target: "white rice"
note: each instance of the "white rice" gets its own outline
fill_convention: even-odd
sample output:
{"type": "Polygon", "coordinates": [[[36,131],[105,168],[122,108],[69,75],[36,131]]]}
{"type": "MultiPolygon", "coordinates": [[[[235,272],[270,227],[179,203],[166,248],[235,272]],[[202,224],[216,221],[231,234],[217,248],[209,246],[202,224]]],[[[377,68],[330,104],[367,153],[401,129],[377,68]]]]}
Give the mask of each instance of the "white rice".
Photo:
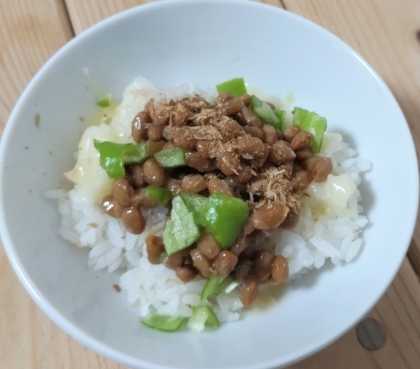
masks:
{"type": "MultiPolygon", "coordinates": [[[[356,189],[355,193],[349,198],[347,206],[350,214],[344,217],[333,212],[324,215],[314,220],[310,209],[303,203],[299,222],[293,230],[279,230],[270,238],[275,247],[275,253],[288,259],[290,276],[296,277],[314,268],[320,269],[329,258],[333,264],[337,264],[341,261],[350,262],[356,257],[362,247],[363,241],[360,237],[362,230],[368,223],[367,217],[361,214],[364,208],[360,205],[361,199],[360,191],[356,189]]],[[[370,169],[370,162],[356,156],[356,152],[344,142],[338,142],[334,145],[330,145],[328,152],[320,153],[333,159],[333,174],[347,174],[357,187],[361,181],[361,173],[370,169]]]]}
{"type": "MultiPolygon", "coordinates": [[[[139,316],[145,316],[151,313],[189,317],[192,313],[192,307],[200,305],[200,295],[206,280],[196,280],[186,283],[181,282],[173,271],[161,264],[157,265],[149,263],[146,252],[145,239],[149,233],[161,235],[168,209],[161,207],[141,210],[147,221],[147,229],[142,235],[133,235],[126,231],[121,220],[104,214],[98,205],[82,196],[77,187],[69,192],[62,190],[47,191],[44,196],[58,201],[58,208],[61,215],[61,224],[59,232],[62,237],[79,247],[86,247],[89,251],[88,266],[96,270],[104,269],[111,273],[118,269],[125,271],[120,278],[120,286],[127,295],[128,302],[136,308],[139,316]]],[[[315,219],[307,202],[303,201],[299,223],[293,230],[279,230],[270,236],[264,247],[271,247],[277,255],[282,255],[288,259],[290,277],[295,278],[314,268],[318,269],[324,266],[328,259],[335,264],[352,261],[360,251],[364,242],[360,236],[362,230],[368,223],[366,216],[362,215],[363,209],[360,204],[361,196],[357,188],[346,204],[347,214],[343,216],[330,210],[315,219]]],[[[347,174],[357,187],[361,180],[361,173],[370,169],[370,162],[356,156],[356,152],[340,139],[339,135],[331,135],[327,148],[321,154],[332,158],[334,175],[347,174]]],[[[240,301],[237,287],[227,293],[221,293],[212,306],[220,321],[224,322],[236,320],[243,305],[240,301]]],[[[168,100],[186,96],[197,92],[210,101],[210,95],[198,90],[192,90],[185,84],[174,90],[159,91],[160,96],[164,96],[168,100]]],[[[144,93],[152,93],[145,88],[144,93]]]]}

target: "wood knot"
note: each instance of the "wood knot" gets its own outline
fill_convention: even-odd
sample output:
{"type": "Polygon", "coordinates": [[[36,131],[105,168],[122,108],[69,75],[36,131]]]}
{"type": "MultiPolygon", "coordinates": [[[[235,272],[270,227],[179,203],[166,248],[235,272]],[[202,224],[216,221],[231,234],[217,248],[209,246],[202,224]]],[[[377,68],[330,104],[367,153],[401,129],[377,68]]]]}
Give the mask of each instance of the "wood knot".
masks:
{"type": "Polygon", "coordinates": [[[415,36],[418,43],[419,42],[420,44],[420,29],[415,32],[415,36]]]}
{"type": "Polygon", "coordinates": [[[378,350],[383,347],[386,341],[386,332],[383,326],[380,322],[373,318],[368,317],[364,319],[357,325],[356,330],[356,335],[359,342],[362,346],[368,350],[373,351],[378,350]]]}

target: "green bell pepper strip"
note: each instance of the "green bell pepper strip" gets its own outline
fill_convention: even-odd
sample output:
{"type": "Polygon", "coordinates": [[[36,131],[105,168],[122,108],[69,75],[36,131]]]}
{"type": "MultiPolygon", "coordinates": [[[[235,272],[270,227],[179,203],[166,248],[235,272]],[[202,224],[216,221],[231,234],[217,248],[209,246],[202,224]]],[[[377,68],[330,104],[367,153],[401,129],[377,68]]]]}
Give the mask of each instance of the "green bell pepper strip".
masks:
{"type": "Polygon", "coordinates": [[[137,164],[142,162],[148,157],[149,151],[148,143],[149,142],[145,141],[137,144],[128,144],[128,146],[126,146],[123,158],[123,165],[137,164]]]}
{"type": "Polygon", "coordinates": [[[113,95],[109,94],[104,97],[104,98],[97,102],[97,105],[101,107],[109,107],[112,103],[112,96],[113,95]]]}
{"type": "Polygon", "coordinates": [[[216,192],[209,197],[203,209],[203,219],[205,227],[214,235],[218,243],[222,249],[228,249],[237,237],[243,226],[247,223],[249,216],[249,210],[247,204],[243,201],[237,198],[229,196],[219,192],[216,192]]]}
{"type": "Polygon", "coordinates": [[[280,124],[278,125],[282,128],[279,130],[283,131],[286,127],[286,111],[281,109],[276,109],[275,108],[274,113],[279,120],[280,124]]]}
{"type": "Polygon", "coordinates": [[[235,78],[216,85],[216,88],[219,94],[223,92],[227,92],[231,93],[234,97],[239,97],[242,95],[247,93],[247,91],[244,80],[243,78],[235,78]]]}
{"type": "Polygon", "coordinates": [[[231,276],[227,276],[224,278],[214,276],[209,279],[204,287],[202,292],[201,295],[201,301],[206,302],[209,296],[213,295],[217,295],[222,292],[225,292],[227,288],[231,285],[234,280],[231,276]]]}
{"type": "Polygon", "coordinates": [[[182,325],[187,318],[182,317],[172,316],[168,316],[156,314],[153,314],[148,316],[143,319],[140,319],[140,322],[144,325],[150,328],[155,329],[160,331],[171,332],[177,331],[182,325]]]}
{"type": "MultiPolygon", "coordinates": [[[[218,294],[222,292],[229,292],[231,291],[227,291],[228,287],[234,282],[234,278],[229,275],[225,277],[225,278],[221,280],[217,286],[216,292],[214,293],[218,294]]],[[[237,287],[235,286],[237,285],[233,286],[233,287],[237,287]]],[[[235,288],[231,288],[233,289],[235,288]]]]}
{"type": "Polygon", "coordinates": [[[161,205],[165,206],[170,200],[172,196],[171,192],[167,189],[162,187],[156,186],[148,186],[146,189],[145,197],[148,199],[155,201],[161,205]]]}
{"type": "Polygon", "coordinates": [[[276,115],[274,110],[265,102],[261,100],[254,95],[252,95],[251,100],[251,107],[255,114],[266,123],[271,125],[275,127],[276,129],[281,130],[282,126],[278,116],[276,115]]]}
{"type": "Polygon", "coordinates": [[[172,168],[186,165],[185,153],[184,149],[177,147],[176,147],[158,152],[154,155],[158,162],[165,168],[172,168]]]}
{"type": "Polygon", "coordinates": [[[195,221],[198,226],[204,226],[203,214],[203,210],[208,198],[204,196],[195,193],[183,191],[179,193],[179,194],[190,211],[193,213],[195,221]]]}
{"type": "Polygon", "coordinates": [[[197,331],[201,331],[206,327],[204,326],[211,327],[219,327],[220,323],[216,315],[211,307],[207,305],[202,306],[198,306],[193,308],[193,312],[192,316],[188,319],[187,327],[193,330],[197,331]]]}
{"type": "Polygon", "coordinates": [[[200,236],[200,231],[195,222],[193,213],[188,208],[180,196],[177,196],[173,199],[172,204],[171,219],[166,222],[165,228],[163,234],[163,241],[166,252],[169,255],[186,248],[193,244],[200,236]]]}
{"type": "Polygon", "coordinates": [[[314,153],[319,153],[321,148],[324,134],[327,128],[327,122],[326,118],[320,116],[316,113],[300,108],[296,107],[294,110],[293,124],[297,125],[303,130],[309,132],[312,136],[310,143],[311,148],[313,149],[314,153]]]}
{"type": "Polygon", "coordinates": [[[138,144],[120,144],[107,141],[101,142],[97,140],[94,140],[94,145],[100,155],[100,165],[107,173],[109,178],[117,178],[124,177],[125,173],[124,165],[139,163],[143,162],[148,156],[148,146],[147,142],[142,142],[138,144]]]}
{"type": "Polygon", "coordinates": [[[202,301],[206,302],[209,296],[216,293],[218,289],[218,286],[220,281],[219,277],[215,276],[209,278],[205,285],[201,294],[201,301],[202,301]]]}

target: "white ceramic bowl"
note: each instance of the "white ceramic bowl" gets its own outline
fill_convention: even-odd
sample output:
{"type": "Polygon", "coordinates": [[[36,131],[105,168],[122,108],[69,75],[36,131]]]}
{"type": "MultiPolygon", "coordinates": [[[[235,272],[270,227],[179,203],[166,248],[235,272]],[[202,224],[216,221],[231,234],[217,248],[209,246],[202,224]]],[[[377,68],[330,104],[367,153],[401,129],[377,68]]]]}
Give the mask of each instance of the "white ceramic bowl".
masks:
{"type": "Polygon", "coordinates": [[[61,49],[34,78],[18,102],[7,125],[1,145],[0,176],[0,225],[3,242],[13,267],[29,293],[50,318],[73,337],[102,355],[135,368],[231,368],[252,369],[284,366],[313,353],[335,340],[366,314],[384,292],[398,270],[412,235],[418,203],[418,181],[416,156],[407,124],[393,96],[372,68],[347,45],[317,25],[285,11],[251,2],[202,0],[159,2],[129,10],[96,25],[61,49]],[[95,98],[83,72],[83,67],[88,67],[93,78],[116,97],[121,96],[124,88],[135,76],[141,75],[161,86],[170,87],[186,81],[205,87],[239,75],[272,96],[293,90],[298,104],[329,118],[329,130],[342,132],[362,156],[371,160],[373,168],[364,178],[362,194],[371,225],[363,233],[364,246],[359,258],[348,265],[328,268],[319,273],[310,273],[300,282],[287,289],[274,308],[211,332],[164,334],[142,327],[135,316],[126,309],[125,295],[115,293],[111,286],[118,281],[118,275],[90,271],[86,266],[87,250],[73,248],[58,236],[59,216],[55,203],[44,199],[43,191],[63,186],[63,172],[74,165],[73,154],[86,123],[79,122],[79,116],[87,117],[94,107],[95,98]],[[35,114],[41,115],[39,129],[34,123],[35,114]]]}

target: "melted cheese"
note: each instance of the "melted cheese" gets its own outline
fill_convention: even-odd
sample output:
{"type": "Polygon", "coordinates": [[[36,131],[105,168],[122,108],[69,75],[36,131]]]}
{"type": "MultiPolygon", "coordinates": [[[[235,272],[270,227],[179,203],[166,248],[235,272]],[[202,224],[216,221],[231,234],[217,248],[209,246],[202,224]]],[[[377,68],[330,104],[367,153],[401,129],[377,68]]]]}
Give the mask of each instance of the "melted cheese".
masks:
{"type": "Polygon", "coordinates": [[[109,141],[119,143],[134,143],[131,134],[131,123],[133,119],[138,113],[144,109],[145,104],[149,101],[150,97],[156,90],[155,86],[143,78],[139,77],[134,80],[126,89],[123,96],[123,101],[118,107],[107,109],[108,119],[95,122],[97,125],[91,126],[86,129],[78,145],[77,160],[75,167],[70,171],[65,173],[66,177],[75,184],[81,195],[87,199],[96,203],[100,203],[102,199],[112,191],[112,180],[109,179],[104,169],[100,167],[99,160],[99,154],[93,145],[94,139],[101,141],[109,141]]]}
{"type": "Polygon", "coordinates": [[[328,211],[332,211],[340,216],[350,216],[350,210],[348,206],[348,200],[353,195],[356,190],[356,186],[350,177],[346,174],[335,175],[329,174],[325,182],[319,183],[313,182],[308,188],[306,192],[309,196],[303,198],[303,201],[308,204],[312,213],[312,217],[316,220],[327,213],[328,211]]]}

